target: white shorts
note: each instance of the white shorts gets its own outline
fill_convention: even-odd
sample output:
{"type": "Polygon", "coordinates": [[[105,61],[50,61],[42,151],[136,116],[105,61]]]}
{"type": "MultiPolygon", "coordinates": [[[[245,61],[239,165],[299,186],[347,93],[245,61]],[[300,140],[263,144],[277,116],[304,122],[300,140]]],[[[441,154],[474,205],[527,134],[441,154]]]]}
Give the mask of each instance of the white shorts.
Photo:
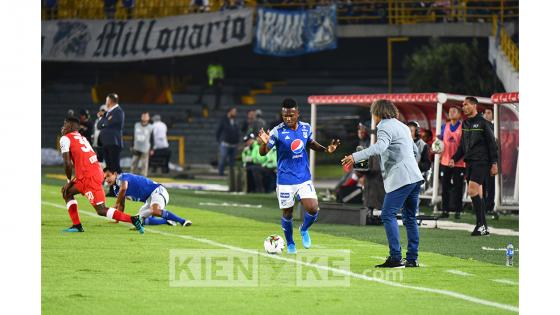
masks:
{"type": "Polygon", "coordinates": [[[146,213],[146,212],[150,210],[152,205],[157,204],[159,205],[161,210],[165,209],[165,208],[169,201],[169,195],[167,191],[163,186],[160,186],[154,190],[139,211],[139,214],[143,215],[144,213],[143,218],[146,213]]]}
{"type": "Polygon", "coordinates": [[[279,204],[280,209],[284,209],[293,207],[295,203],[295,198],[298,197],[298,200],[310,198],[311,199],[318,199],[312,182],[311,180],[305,182],[300,184],[288,185],[277,185],[277,196],[279,204]]]}

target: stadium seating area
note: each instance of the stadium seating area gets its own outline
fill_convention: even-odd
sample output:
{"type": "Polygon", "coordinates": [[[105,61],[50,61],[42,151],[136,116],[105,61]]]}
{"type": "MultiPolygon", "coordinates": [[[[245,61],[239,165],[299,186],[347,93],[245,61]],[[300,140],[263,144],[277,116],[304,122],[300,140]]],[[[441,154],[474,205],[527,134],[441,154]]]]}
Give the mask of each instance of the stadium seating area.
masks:
{"type": "MultiPolygon", "coordinates": [[[[365,24],[377,23],[384,24],[404,24],[434,22],[490,22],[493,16],[499,16],[502,21],[506,21],[518,19],[519,13],[519,0],[443,0],[416,1],[406,0],[354,0],[337,2],[338,21],[342,24],[352,24],[356,23],[365,24]]],[[[206,8],[202,9],[192,5],[190,0],[154,0],[114,1],[116,5],[111,9],[104,8],[104,3],[112,1],[90,0],[53,0],[43,1],[42,19],[61,19],[72,18],[93,19],[114,18],[118,19],[137,18],[148,18],[181,15],[199,12],[215,11],[242,6],[260,6],[281,9],[302,9],[332,3],[330,0],[303,1],[299,0],[251,0],[245,1],[209,0],[206,8]]]]}
{"type": "MultiPolygon", "coordinates": [[[[216,111],[210,110],[208,119],[202,116],[202,106],[196,103],[200,85],[191,85],[187,91],[173,95],[174,104],[132,104],[122,100],[126,115],[125,126],[125,135],[131,135],[134,123],[138,121],[142,111],[146,110],[154,114],[160,114],[169,127],[168,135],[185,136],[186,164],[208,163],[217,159],[217,144],[215,140],[215,132],[218,120],[225,114],[226,108],[233,105],[238,108],[237,122],[241,125],[249,109],[261,109],[268,125],[277,119],[278,104],[284,97],[293,97],[299,102],[304,120],[309,120],[309,109],[306,98],[311,94],[352,93],[386,93],[386,79],[372,79],[371,71],[338,71],[335,76],[318,71],[301,71],[297,72],[289,71],[290,79],[274,85],[266,94],[255,94],[255,105],[241,105],[234,93],[235,85],[254,84],[254,77],[266,77],[265,73],[257,73],[247,72],[245,77],[229,78],[223,92],[221,109],[216,111]],[[193,119],[187,123],[187,114],[190,110],[193,119]]],[[[76,113],[82,108],[89,109],[92,121],[100,104],[93,104],[91,94],[91,85],[68,83],[54,83],[45,88],[42,94],[42,147],[56,147],[56,139],[52,135],[57,135],[68,109],[73,109],[76,113]]],[[[320,109],[322,117],[328,118],[353,115],[354,119],[358,118],[346,108],[333,106],[320,109]]],[[[408,92],[403,78],[397,74],[394,83],[396,92],[408,92]]],[[[213,108],[214,96],[208,90],[202,102],[213,108]]],[[[178,159],[177,142],[171,142],[173,153],[171,161],[176,163],[178,159]]],[[[288,73],[276,72],[278,78],[288,78],[288,73]]],[[[128,150],[124,149],[123,156],[129,155],[128,150]]]]}

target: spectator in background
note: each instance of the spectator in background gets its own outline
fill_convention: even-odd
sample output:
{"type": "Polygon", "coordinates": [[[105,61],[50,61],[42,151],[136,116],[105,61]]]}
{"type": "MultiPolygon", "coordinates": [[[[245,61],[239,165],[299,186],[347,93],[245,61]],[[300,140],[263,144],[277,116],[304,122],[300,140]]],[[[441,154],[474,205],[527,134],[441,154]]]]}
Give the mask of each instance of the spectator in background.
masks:
{"type": "Polygon", "coordinates": [[[275,117],[275,120],[269,125],[268,129],[272,130],[275,127],[282,123],[283,123],[283,121],[282,117],[281,112],[278,112],[275,117]]]}
{"type": "Polygon", "coordinates": [[[153,140],[152,133],[153,135],[153,126],[150,122],[150,114],[144,111],[141,115],[141,121],[135,123],[134,128],[133,140],[131,168],[131,173],[136,173],[146,177],[148,176],[149,157],[153,140]],[[136,172],[140,169],[139,173],[136,172]],[[139,166],[141,164],[141,169],[139,166]]]}
{"type": "Polygon", "coordinates": [[[209,64],[207,68],[207,75],[208,83],[207,85],[203,85],[199,93],[197,103],[202,103],[203,97],[206,89],[211,88],[214,90],[215,101],[214,110],[219,109],[220,105],[223,83],[225,75],[223,66],[218,62],[220,61],[216,60],[209,64]]]}
{"type": "Polygon", "coordinates": [[[258,149],[262,143],[262,140],[257,136],[257,150],[253,151],[253,160],[261,165],[262,177],[263,192],[268,193],[276,191],[276,180],[277,158],[277,152],[276,147],[273,147],[265,156],[261,156],[258,149]]]}
{"type": "Polygon", "coordinates": [[[80,111],[79,120],[80,122],[79,133],[88,140],[91,144],[93,139],[92,140],[93,130],[94,132],[93,124],[90,120],[90,115],[88,110],[86,109],[81,109],[80,111]]]}
{"type": "Polygon", "coordinates": [[[115,19],[116,7],[117,0],[104,0],[104,9],[105,15],[107,19],[115,19]]]}
{"type": "Polygon", "coordinates": [[[253,173],[254,168],[253,167],[254,163],[253,158],[253,151],[255,150],[255,146],[258,151],[258,147],[255,141],[255,136],[252,132],[243,137],[243,141],[245,145],[241,154],[243,167],[245,168],[246,172],[245,171],[246,177],[246,192],[255,192],[255,183],[253,173]]]}
{"type": "Polygon", "coordinates": [[[412,138],[413,138],[414,142],[418,149],[419,154],[416,157],[420,171],[422,172],[426,179],[425,173],[430,170],[431,166],[431,162],[429,158],[429,148],[427,144],[421,139],[420,134],[420,127],[418,122],[414,121],[411,121],[407,124],[410,130],[412,138]]]}
{"type": "Polygon", "coordinates": [[[253,130],[255,130],[258,132],[261,128],[264,129],[266,125],[266,121],[262,118],[262,110],[258,109],[255,111],[256,119],[255,117],[255,121],[253,124],[253,130]]]}
{"type": "Polygon", "coordinates": [[[243,123],[241,128],[241,132],[245,134],[253,133],[256,134],[262,127],[263,129],[266,127],[266,123],[262,118],[262,111],[259,109],[256,110],[252,109],[247,112],[247,117],[245,121],[243,123]]]}
{"type": "Polygon", "coordinates": [[[226,162],[232,168],[234,166],[237,148],[240,138],[240,129],[235,120],[237,112],[236,107],[230,107],[227,112],[227,114],[223,117],[218,126],[216,133],[216,138],[220,145],[219,173],[220,177],[224,175],[224,170],[226,162]]]}
{"type": "MultiPolygon", "coordinates": [[[[484,197],[485,211],[487,214],[494,213],[494,214],[494,218],[498,217],[498,214],[494,212],[495,202],[495,176],[486,176],[486,181],[483,185],[484,191],[484,197]]],[[[494,119],[493,110],[489,108],[484,110],[483,116],[490,124],[493,131],[494,129],[494,125],[493,121],[494,119]]]]}
{"type": "Polygon", "coordinates": [[[450,211],[455,211],[455,218],[460,218],[460,213],[462,209],[462,199],[464,187],[465,165],[463,160],[456,161],[453,168],[449,166],[452,157],[456,152],[459,147],[462,134],[461,112],[458,107],[451,107],[448,112],[449,121],[442,126],[441,135],[444,145],[444,149],[441,155],[441,160],[440,164],[441,168],[442,184],[442,217],[447,218],[450,211]]]}
{"type": "MultiPolygon", "coordinates": [[[[368,214],[372,219],[373,210],[381,210],[385,196],[385,192],[383,184],[383,179],[380,166],[380,156],[371,156],[368,160],[368,171],[360,172],[358,174],[364,175],[364,184],[363,203],[366,208],[368,208],[368,214]]],[[[358,130],[359,146],[365,149],[369,147],[371,142],[370,137],[371,129],[370,122],[361,122],[358,126],[358,130]]]]}
{"type": "Polygon", "coordinates": [[[122,139],[125,115],[124,112],[118,103],[119,99],[117,93],[110,93],[106,98],[106,102],[107,112],[105,112],[99,121],[97,126],[100,131],[99,139],[102,145],[103,155],[106,165],[111,171],[115,171],[121,173],[122,171],[120,167],[120,155],[123,145],[123,139],[122,139]]]}
{"type": "Polygon", "coordinates": [[[47,18],[48,20],[57,19],[58,17],[58,7],[57,0],[44,0],[43,3],[43,4],[46,8],[46,12],[47,18]]]}
{"type": "Polygon", "coordinates": [[[153,115],[153,148],[150,152],[151,160],[154,163],[151,163],[153,172],[156,172],[158,166],[162,166],[162,173],[169,173],[169,164],[171,153],[167,137],[167,125],[161,121],[161,115],[153,115]]]}
{"type": "Polygon", "coordinates": [[[97,118],[94,123],[93,140],[92,144],[94,149],[97,154],[98,160],[100,163],[104,162],[103,155],[102,144],[99,138],[100,131],[101,130],[97,127],[99,122],[102,118],[107,110],[107,106],[105,104],[101,105],[97,114],[97,118]]]}
{"type": "Polygon", "coordinates": [[[199,13],[208,12],[210,8],[209,4],[209,0],[191,0],[190,5],[190,11],[192,12],[199,13]]]}
{"type": "Polygon", "coordinates": [[[221,3],[220,10],[222,11],[226,10],[230,10],[242,8],[245,6],[244,0],[222,0],[222,5],[221,3]]]}
{"type": "MultiPolygon", "coordinates": [[[[241,128],[241,132],[244,134],[254,133],[255,131],[253,128],[253,123],[255,122],[256,118],[256,111],[253,109],[249,109],[251,110],[247,111],[247,116],[246,120],[242,123],[241,128]]],[[[258,132],[260,129],[255,130],[258,132]]]]}
{"type": "Polygon", "coordinates": [[[435,153],[431,151],[431,147],[434,141],[433,134],[431,130],[429,129],[421,129],[420,132],[420,138],[428,145],[430,152],[430,159],[433,163],[435,153]]]}
{"type": "Polygon", "coordinates": [[[132,19],[133,17],[133,13],[135,5],[135,0],[122,0],[123,7],[124,7],[127,13],[127,19],[132,19]]]}

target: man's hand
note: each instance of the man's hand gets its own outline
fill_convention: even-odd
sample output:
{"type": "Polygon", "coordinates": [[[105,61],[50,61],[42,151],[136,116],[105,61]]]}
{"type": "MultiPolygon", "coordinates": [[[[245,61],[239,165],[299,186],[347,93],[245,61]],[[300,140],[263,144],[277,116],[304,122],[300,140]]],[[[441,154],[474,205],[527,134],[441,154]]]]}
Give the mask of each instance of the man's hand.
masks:
{"type": "Polygon", "coordinates": [[[270,137],[269,132],[270,134],[270,130],[269,130],[266,132],[265,132],[262,127],[259,131],[258,138],[261,139],[262,142],[266,144],[267,143],[268,143],[270,137]]]}
{"type": "Polygon", "coordinates": [[[69,180],[61,189],[61,193],[62,191],[63,196],[66,196],[66,192],[73,184],[74,179],[69,180]]]}
{"type": "Polygon", "coordinates": [[[453,168],[454,168],[454,161],[452,158],[449,162],[448,167],[453,168]]]}
{"type": "Polygon", "coordinates": [[[495,164],[492,164],[490,172],[491,176],[494,176],[498,174],[498,168],[497,163],[493,163],[495,164]]]}
{"type": "Polygon", "coordinates": [[[355,163],[353,158],[352,155],[347,155],[349,156],[345,156],[341,161],[343,166],[353,166],[355,163]]]}
{"type": "Polygon", "coordinates": [[[331,154],[332,153],[335,151],[340,144],[340,140],[338,139],[334,139],[330,142],[332,143],[327,147],[327,153],[331,154]]]}

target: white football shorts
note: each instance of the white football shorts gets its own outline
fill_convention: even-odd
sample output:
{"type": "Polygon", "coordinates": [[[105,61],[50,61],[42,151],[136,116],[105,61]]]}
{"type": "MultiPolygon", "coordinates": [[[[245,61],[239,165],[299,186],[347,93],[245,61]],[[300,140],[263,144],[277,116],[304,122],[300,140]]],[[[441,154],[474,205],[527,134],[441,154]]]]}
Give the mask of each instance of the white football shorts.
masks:
{"type": "Polygon", "coordinates": [[[145,218],[151,215],[151,206],[155,204],[159,205],[161,210],[165,209],[165,208],[169,201],[169,195],[167,191],[164,187],[160,185],[152,192],[150,196],[146,201],[144,205],[140,208],[139,213],[143,218],[145,218]]]}
{"type": "Polygon", "coordinates": [[[318,199],[316,194],[315,189],[311,180],[305,182],[300,184],[288,185],[277,185],[277,196],[279,204],[280,209],[284,209],[293,207],[295,203],[295,198],[298,197],[298,200],[309,198],[314,199],[318,199]]]}

